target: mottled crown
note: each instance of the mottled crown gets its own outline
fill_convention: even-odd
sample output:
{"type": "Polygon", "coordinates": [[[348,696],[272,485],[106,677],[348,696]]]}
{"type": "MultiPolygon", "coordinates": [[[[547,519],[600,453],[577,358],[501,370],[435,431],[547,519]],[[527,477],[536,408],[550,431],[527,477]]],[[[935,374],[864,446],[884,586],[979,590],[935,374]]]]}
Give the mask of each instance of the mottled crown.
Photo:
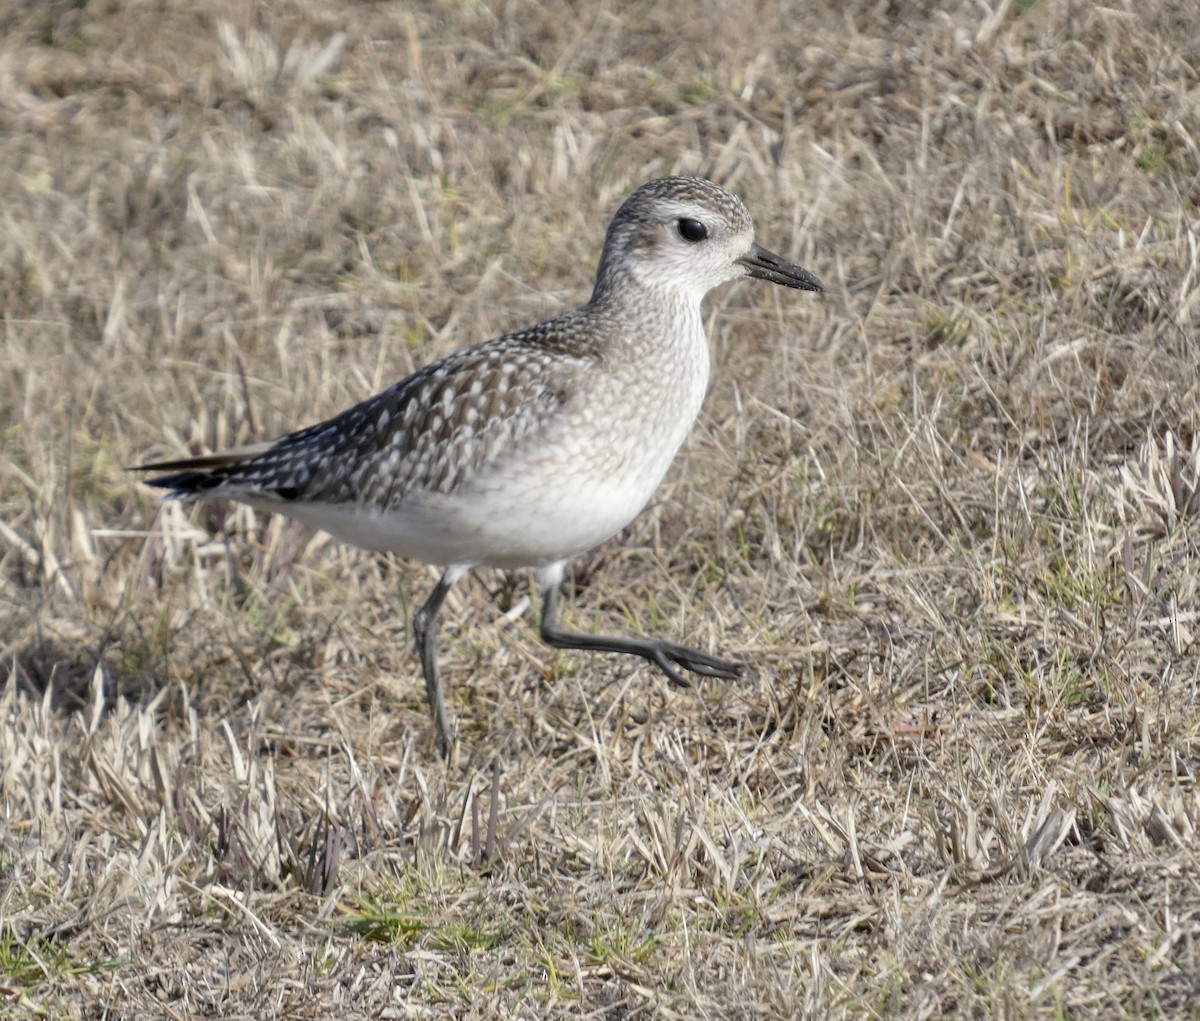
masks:
{"type": "Polygon", "coordinates": [[[751,216],[743,202],[736,195],[719,185],[706,179],[690,176],[672,176],[654,180],[639,187],[626,199],[615,215],[609,229],[609,236],[626,224],[658,220],[675,207],[696,206],[707,209],[722,216],[735,231],[751,231],[753,227],[751,216]]]}
{"type": "Polygon", "coordinates": [[[609,224],[592,301],[616,289],[618,279],[626,279],[639,266],[654,266],[654,275],[665,281],[676,275],[681,279],[690,277],[701,291],[740,274],[729,271],[736,257],[744,254],[753,239],[753,222],[745,205],[736,195],[709,180],[688,176],[674,176],[654,180],[639,187],[621,205],[609,224]],[[698,251],[670,252],[668,244],[671,227],[682,219],[693,219],[703,223],[710,237],[720,245],[710,256],[712,273],[705,271],[705,259],[697,258],[698,251]]]}

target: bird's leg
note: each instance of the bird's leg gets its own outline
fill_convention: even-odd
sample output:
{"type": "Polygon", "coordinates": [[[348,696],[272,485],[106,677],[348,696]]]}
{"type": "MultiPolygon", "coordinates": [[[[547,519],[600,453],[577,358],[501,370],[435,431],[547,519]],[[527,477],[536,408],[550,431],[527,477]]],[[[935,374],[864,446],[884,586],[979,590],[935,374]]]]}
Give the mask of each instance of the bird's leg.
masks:
{"type": "Polygon", "coordinates": [[[584,634],[562,630],[557,623],[560,594],[559,590],[565,568],[565,564],[556,564],[538,571],[538,580],[541,590],[542,611],[540,634],[546,644],[554,648],[620,653],[639,656],[657,665],[673,684],[682,687],[690,687],[689,683],[680,673],[676,666],[702,675],[731,679],[741,676],[743,665],[711,656],[699,650],[660,639],[646,639],[584,634]]]}
{"type": "Polygon", "coordinates": [[[413,617],[412,626],[414,640],[420,658],[429,701],[438,736],[438,749],[442,758],[448,758],[453,744],[453,733],[445,704],[438,663],[437,638],[440,625],[440,611],[443,603],[450,590],[466,571],[466,567],[452,566],[447,568],[428,598],[413,617]]]}

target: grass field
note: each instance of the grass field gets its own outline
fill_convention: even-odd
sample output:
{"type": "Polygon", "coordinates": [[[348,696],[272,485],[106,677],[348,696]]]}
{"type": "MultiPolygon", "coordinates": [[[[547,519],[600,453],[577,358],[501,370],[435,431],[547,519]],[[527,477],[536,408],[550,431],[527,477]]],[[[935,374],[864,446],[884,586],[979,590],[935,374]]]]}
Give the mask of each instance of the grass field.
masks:
{"type": "Polygon", "coordinates": [[[0,15],[0,1015],[54,1018],[1200,1018],[1200,15],[1186,3],[771,3],[370,3],[15,0],[0,15]],[[459,586],[446,607],[442,661],[461,740],[453,763],[439,761],[407,620],[436,577],[424,566],[366,554],[246,508],[165,506],[123,466],[268,437],[335,412],[453,349],[541,319],[586,298],[608,218],[633,186],[677,170],[716,177],[747,200],[762,242],[823,279],[823,296],[737,283],[708,299],[715,376],[702,419],[653,504],[626,532],[576,564],[572,625],[622,634],[662,634],[751,664],[746,679],[672,690],[653,668],[621,658],[550,652],[537,640],[527,578],[481,573],[459,586]]]}

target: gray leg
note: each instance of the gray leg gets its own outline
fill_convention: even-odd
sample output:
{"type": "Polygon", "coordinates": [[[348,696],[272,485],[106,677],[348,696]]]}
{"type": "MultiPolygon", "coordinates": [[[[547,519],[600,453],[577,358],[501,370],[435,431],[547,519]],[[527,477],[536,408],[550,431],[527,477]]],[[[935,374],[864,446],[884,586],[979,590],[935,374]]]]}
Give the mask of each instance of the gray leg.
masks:
{"type": "Polygon", "coordinates": [[[454,736],[445,704],[437,656],[437,638],[440,625],[440,609],[451,588],[466,571],[466,567],[450,566],[444,573],[426,601],[414,615],[412,626],[415,644],[421,661],[427,694],[438,736],[438,749],[441,756],[447,759],[453,744],[454,736]]]}
{"type": "Polygon", "coordinates": [[[546,644],[554,648],[620,653],[639,656],[657,665],[673,684],[682,687],[690,687],[689,682],[677,671],[676,666],[703,675],[731,679],[741,676],[743,665],[711,656],[701,651],[660,639],[624,638],[568,632],[560,629],[557,623],[559,604],[559,589],[566,565],[557,564],[540,570],[538,574],[542,602],[541,637],[546,644]]]}

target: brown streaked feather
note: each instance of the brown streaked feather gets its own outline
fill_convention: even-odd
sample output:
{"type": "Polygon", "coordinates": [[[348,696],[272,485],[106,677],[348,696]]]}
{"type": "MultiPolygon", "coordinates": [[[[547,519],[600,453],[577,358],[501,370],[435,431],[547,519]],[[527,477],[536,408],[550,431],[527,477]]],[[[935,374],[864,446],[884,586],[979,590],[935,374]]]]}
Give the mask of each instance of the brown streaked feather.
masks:
{"type": "Polygon", "coordinates": [[[146,483],[183,497],[248,499],[337,503],[353,502],[384,508],[393,507],[410,490],[449,492],[485,467],[497,455],[525,442],[538,443],[539,428],[560,411],[570,376],[594,368],[594,360],[579,341],[578,311],[448,356],[331,419],[268,442],[197,457],[149,463],[134,470],[169,473],[146,483]]]}

